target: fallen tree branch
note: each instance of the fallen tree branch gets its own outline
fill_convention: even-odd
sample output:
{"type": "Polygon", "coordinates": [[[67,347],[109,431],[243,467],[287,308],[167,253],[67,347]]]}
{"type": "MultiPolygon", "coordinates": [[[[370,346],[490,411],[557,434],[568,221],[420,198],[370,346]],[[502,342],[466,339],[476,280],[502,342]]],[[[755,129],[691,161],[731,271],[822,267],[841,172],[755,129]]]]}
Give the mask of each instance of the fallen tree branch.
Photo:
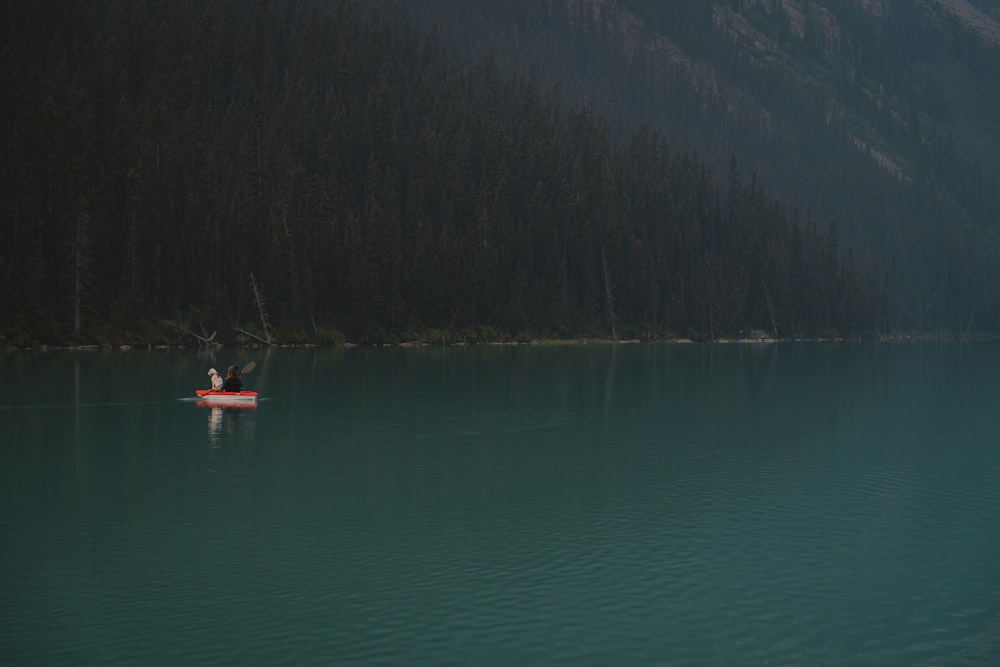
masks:
{"type": "Polygon", "coordinates": [[[269,340],[267,340],[245,330],[234,327],[234,330],[252,338],[259,341],[264,344],[270,346],[275,345],[269,340]]]}
{"type": "Polygon", "coordinates": [[[200,335],[191,330],[184,324],[170,320],[160,320],[164,323],[180,332],[187,334],[197,339],[201,348],[218,347],[222,345],[214,340],[217,332],[213,331],[209,336],[201,324],[202,331],[206,335],[200,335]]]}

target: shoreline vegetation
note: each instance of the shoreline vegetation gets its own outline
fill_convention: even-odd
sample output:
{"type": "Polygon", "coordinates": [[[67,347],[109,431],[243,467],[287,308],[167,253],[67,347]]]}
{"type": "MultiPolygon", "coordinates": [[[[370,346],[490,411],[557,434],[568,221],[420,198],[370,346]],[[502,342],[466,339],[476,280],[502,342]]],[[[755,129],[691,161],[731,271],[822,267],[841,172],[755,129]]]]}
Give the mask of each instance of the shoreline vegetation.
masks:
{"type": "Polygon", "coordinates": [[[49,343],[34,342],[14,344],[0,337],[0,351],[7,352],[31,351],[116,351],[164,349],[191,349],[346,348],[388,348],[515,346],[527,346],[633,344],[750,344],[757,345],[811,342],[867,342],[871,343],[977,341],[991,340],[996,337],[983,334],[971,335],[957,335],[951,332],[938,331],[848,336],[835,335],[814,337],[798,336],[772,336],[762,332],[753,332],[754,335],[709,337],[651,336],[615,337],[603,335],[550,336],[533,337],[526,335],[481,337],[481,332],[447,336],[418,336],[386,337],[378,340],[358,341],[345,339],[301,340],[286,342],[238,339],[227,343],[199,340],[194,343],[181,340],[146,340],[139,342],[71,342],[49,343]]]}

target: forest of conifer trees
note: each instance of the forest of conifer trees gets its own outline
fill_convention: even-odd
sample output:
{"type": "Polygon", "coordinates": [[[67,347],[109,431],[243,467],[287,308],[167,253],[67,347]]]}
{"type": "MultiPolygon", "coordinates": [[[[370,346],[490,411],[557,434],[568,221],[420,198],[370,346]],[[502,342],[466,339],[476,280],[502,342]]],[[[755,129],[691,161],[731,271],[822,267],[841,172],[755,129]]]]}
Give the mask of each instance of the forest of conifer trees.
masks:
{"type": "Polygon", "coordinates": [[[757,177],[743,178],[735,155],[727,173],[717,173],[690,151],[669,146],[660,131],[642,126],[623,141],[591,110],[566,104],[557,87],[541,83],[529,69],[509,77],[486,55],[471,66],[460,65],[434,36],[419,36],[385,16],[361,14],[349,2],[295,3],[252,1],[67,0],[57,12],[39,3],[16,1],[1,11],[9,31],[0,59],[5,85],[0,133],[5,157],[0,178],[0,344],[27,345],[43,342],[193,342],[187,331],[218,332],[220,343],[246,341],[247,334],[282,342],[389,342],[419,338],[444,341],[583,336],[710,339],[759,328],[780,336],[862,336],[887,331],[891,296],[885,267],[845,249],[835,228],[768,194],[757,177]]]}
{"type": "Polygon", "coordinates": [[[836,226],[840,251],[853,262],[882,266],[890,293],[887,325],[892,331],[971,335],[1000,331],[1000,196],[1000,131],[994,119],[1000,100],[1000,44],[948,10],[962,3],[841,0],[709,0],[697,3],[671,3],[646,0],[510,0],[500,6],[492,0],[429,0],[418,5],[381,0],[373,3],[442,38],[469,58],[492,52],[508,72],[531,68],[545,87],[557,81],[570,104],[581,104],[608,118],[612,133],[626,137],[644,124],[660,130],[670,146],[693,152],[717,173],[725,173],[732,153],[739,154],[740,172],[746,180],[756,173],[768,192],[836,226]]]}

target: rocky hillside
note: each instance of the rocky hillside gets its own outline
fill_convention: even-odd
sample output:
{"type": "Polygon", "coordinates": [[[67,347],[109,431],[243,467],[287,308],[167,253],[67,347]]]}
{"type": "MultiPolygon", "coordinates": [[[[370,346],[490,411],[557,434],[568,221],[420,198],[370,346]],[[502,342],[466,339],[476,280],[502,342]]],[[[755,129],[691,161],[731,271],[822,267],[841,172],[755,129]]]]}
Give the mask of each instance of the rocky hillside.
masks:
{"type": "Polygon", "coordinates": [[[985,40],[995,45],[1000,45],[1000,3],[995,0],[938,0],[941,6],[961,21],[964,26],[978,34],[985,40]]]}

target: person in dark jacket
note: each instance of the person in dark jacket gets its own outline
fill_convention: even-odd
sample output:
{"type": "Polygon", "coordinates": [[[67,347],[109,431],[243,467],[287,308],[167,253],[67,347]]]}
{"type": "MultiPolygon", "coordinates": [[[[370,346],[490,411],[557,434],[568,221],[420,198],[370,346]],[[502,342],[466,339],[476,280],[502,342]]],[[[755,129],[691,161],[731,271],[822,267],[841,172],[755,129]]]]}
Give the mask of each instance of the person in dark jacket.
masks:
{"type": "Polygon", "coordinates": [[[228,367],[227,375],[221,387],[218,391],[229,392],[239,392],[242,390],[243,384],[238,375],[240,368],[236,365],[228,367]]]}

